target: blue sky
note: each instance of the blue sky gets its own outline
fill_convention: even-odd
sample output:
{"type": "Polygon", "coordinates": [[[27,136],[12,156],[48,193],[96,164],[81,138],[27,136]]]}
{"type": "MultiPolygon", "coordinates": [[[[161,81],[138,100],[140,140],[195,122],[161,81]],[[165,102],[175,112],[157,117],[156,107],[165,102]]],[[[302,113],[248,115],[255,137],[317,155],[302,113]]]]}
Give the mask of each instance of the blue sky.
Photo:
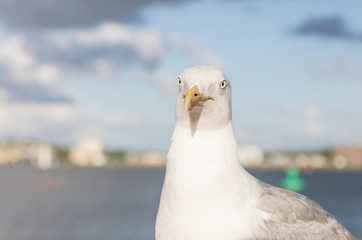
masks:
{"type": "Polygon", "coordinates": [[[238,144],[257,144],[267,150],[280,149],[317,149],[339,145],[362,144],[362,17],[359,10],[362,6],[359,1],[289,1],[285,0],[275,1],[248,0],[240,1],[127,1],[50,1],[32,0],[27,2],[27,6],[16,1],[10,3],[0,0],[0,136],[2,140],[49,141],[53,143],[71,146],[84,138],[93,137],[101,139],[107,148],[139,150],[167,150],[174,125],[174,108],[178,74],[185,68],[197,65],[215,65],[221,68],[230,79],[233,89],[233,120],[238,144]]]}

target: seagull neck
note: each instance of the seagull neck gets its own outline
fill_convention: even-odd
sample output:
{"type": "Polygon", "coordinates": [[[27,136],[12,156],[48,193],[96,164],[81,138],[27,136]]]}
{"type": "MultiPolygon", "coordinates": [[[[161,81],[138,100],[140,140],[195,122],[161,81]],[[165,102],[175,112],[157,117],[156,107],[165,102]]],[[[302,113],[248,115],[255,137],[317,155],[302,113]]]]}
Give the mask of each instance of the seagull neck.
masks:
{"type": "Polygon", "coordinates": [[[223,182],[229,186],[240,186],[230,183],[239,181],[242,185],[245,191],[248,188],[250,180],[249,174],[242,168],[238,159],[237,151],[237,147],[231,122],[220,129],[212,130],[198,130],[192,136],[190,129],[176,126],[172,139],[172,143],[168,155],[165,182],[169,182],[181,186],[185,189],[190,184],[196,187],[208,186],[213,188],[221,182],[223,182]]]}
{"type": "Polygon", "coordinates": [[[204,129],[198,129],[197,131],[193,132],[188,128],[176,125],[172,138],[172,142],[168,156],[173,161],[177,161],[181,158],[172,154],[182,155],[182,164],[185,164],[185,161],[191,161],[191,164],[205,163],[212,164],[222,163],[226,161],[231,161],[238,162],[237,151],[237,146],[231,122],[230,122],[224,126],[212,130],[204,129]],[[228,156],[232,159],[225,159],[225,156],[228,156]],[[174,156],[176,160],[173,160],[174,156]]]}

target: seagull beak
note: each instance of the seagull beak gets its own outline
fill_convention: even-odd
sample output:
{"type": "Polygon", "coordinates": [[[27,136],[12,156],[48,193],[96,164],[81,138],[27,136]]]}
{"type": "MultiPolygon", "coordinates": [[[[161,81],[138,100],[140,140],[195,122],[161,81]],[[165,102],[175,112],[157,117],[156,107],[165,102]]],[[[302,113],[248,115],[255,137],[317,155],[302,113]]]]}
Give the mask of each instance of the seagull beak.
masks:
{"type": "Polygon", "coordinates": [[[196,86],[194,86],[188,91],[184,97],[185,98],[184,107],[185,111],[190,111],[198,104],[204,102],[208,100],[212,100],[215,101],[215,99],[211,97],[209,97],[199,93],[199,88],[196,86]]]}

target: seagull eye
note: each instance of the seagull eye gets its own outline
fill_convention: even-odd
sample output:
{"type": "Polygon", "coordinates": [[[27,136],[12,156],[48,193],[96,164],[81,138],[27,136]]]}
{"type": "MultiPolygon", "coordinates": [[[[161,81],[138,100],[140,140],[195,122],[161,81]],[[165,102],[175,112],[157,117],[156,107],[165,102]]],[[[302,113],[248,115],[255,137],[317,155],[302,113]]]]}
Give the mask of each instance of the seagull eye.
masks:
{"type": "Polygon", "coordinates": [[[227,84],[226,80],[223,80],[219,85],[220,89],[224,89],[225,88],[227,84]]]}
{"type": "Polygon", "coordinates": [[[181,77],[178,77],[178,86],[181,87],[182,82],[181,77]]]}

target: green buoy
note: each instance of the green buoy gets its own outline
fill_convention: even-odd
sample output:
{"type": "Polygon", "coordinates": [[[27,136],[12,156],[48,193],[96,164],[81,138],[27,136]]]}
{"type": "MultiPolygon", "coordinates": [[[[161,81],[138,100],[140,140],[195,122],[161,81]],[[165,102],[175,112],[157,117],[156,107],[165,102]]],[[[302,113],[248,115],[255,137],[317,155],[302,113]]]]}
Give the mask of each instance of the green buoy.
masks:
{"type": "Polygon", "coordinates": [[[305,182],[300,177],[300,170],[298,167],[292,166],[294,167],[289,167],[286,172],[286,176],[284,180],[282,182],[282,187],[289,190],[296,192],[302,192],[305,188],[305,182]]]}

